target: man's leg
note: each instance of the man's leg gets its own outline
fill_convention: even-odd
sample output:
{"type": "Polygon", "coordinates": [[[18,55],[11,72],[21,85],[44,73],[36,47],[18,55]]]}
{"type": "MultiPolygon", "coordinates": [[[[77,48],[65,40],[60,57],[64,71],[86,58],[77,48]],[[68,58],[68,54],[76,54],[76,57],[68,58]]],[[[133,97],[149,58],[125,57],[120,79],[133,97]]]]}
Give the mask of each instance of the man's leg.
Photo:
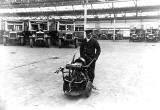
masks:
{"type": "Polygon", "coordinates": [[[89,77],[91,82],[93,83],[93,82],[95,75],[95,71],[94,73],[95,69],[95,62],[93,62],[90,67],[89,70],[89,77]]]}

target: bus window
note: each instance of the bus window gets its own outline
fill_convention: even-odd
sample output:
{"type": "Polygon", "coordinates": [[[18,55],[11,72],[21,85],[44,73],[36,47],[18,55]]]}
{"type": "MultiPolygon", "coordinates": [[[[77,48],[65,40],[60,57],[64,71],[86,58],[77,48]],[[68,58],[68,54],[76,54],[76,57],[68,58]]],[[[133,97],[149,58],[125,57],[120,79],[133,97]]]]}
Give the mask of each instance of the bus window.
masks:
{"type": "Polygon", "coordinates": [[[74,31],[74,26],[72,25],[67,25],[67,30],[70,31],[74,31]]]}
{"type": "Polygon", "coordinates": [[[14,31],[14,25],[8,25],[8,30],[13,31],[14,31]]]}
{"type": "Polygon", "coordinates": [[[66,30],[66,26],[64,25],[60,25],[59,28],[59,30],[66,30]]]}

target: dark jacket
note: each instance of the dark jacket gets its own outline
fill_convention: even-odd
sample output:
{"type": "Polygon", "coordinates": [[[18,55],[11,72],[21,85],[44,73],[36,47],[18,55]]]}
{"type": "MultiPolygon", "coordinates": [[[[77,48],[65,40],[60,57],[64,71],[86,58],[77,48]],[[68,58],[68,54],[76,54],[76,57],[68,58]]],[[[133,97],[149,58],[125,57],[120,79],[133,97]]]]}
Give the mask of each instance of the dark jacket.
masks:
{"type": "Polygon", "coordinates": [[[88,43],[86,39],[83,40],[80,47],[80,56],[84,58],[84,59],[89,61],[89,63],[92,59],[96,58],[97,60],[101,52],[101,48],[100,48],[99,44],[96,39],[92,38],[88,41],[88,43]]]}

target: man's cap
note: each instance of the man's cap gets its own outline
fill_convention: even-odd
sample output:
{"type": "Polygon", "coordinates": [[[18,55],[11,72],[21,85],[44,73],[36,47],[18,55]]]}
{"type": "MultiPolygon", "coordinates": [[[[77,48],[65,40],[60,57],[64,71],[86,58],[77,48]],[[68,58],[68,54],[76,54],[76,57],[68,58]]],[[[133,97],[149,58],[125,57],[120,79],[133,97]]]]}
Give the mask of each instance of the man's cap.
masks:
{"type": "Polygon", "coordinates": [[[85,30],[86,34],[89,34],[93,32],[92,30],[85,30]]]}

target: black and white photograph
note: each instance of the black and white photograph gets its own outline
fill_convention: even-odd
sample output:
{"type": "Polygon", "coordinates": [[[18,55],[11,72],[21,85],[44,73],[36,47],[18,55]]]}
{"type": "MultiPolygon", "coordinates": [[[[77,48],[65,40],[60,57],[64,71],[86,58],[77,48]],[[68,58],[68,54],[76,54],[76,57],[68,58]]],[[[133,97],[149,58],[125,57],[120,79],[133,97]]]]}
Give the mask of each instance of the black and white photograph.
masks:
{"type": "Polygon", "coordinates": [[[159,110],[160,94],[160,0],[0,0],[0,110],[159,110]]]}

